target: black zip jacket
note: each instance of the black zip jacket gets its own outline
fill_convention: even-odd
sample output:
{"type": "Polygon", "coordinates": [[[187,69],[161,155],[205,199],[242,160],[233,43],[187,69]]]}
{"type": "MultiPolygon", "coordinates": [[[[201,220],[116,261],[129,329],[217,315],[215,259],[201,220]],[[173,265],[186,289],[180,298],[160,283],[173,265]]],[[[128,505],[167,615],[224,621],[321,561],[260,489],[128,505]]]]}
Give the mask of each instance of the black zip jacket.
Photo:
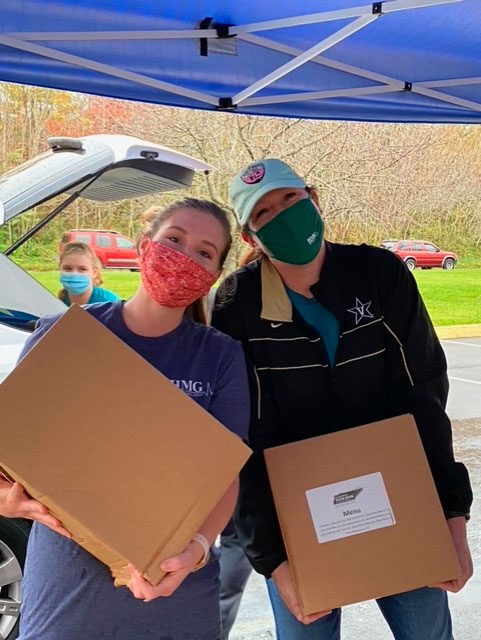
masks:
{"type": "Polygon", "coordinates": [[[240,495],[234,519],[241,541],[255,570],[268,577],[286,556],[263,458],[263,449],[407,413],[414,415],[446,517],[468,516],[472,498],[468,473],[464,465],[454,460],[450,422],[445,412],[448,389],[446,360],[412,276],[403,263],[390,251],[367,246],[342,245],[326,242],[327,253],[319,281],[310,288],[315,298],[335,315],[339,322],[340,336],[334,366],[330,366],[323,341],[292,307],[280,277],[268,259],[253,262],[230,276],[219,289],[212,322],[215,327],[242,342],[247,356],[253,408],[248,441],[254,453],[241,473],[240,495]]]}

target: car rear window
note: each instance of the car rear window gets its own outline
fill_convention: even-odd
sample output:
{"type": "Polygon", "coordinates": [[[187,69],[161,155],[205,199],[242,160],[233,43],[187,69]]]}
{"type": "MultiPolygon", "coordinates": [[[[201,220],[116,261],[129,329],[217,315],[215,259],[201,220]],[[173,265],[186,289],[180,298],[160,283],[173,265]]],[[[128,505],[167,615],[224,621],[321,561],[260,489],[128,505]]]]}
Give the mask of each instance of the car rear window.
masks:
{"type": "Polygon", "coordinates": [[[112,245],[112,239],[110,236],[104,235],[96,235],[95,238],[95,243],[97,246],[104,247],[111,247],[112,245]]]}
{"type": "Polygon", "coordinates": [[[121,237],[117,237],[117,244],[119,248],[131,249],[135,247],[134,243],[130,240],[127,238],[121,237]]]}
{"type": "Polygon", "coordinates": [[[90,243],[90,236],[88,235],[78,235],[78,234],[72,239],[76,242],[84,243],[85,244],[89,245],[90,243]]]}
{"type": "Polygon", "coordinates": [[[413,243],[413,250],[416,251],[422,251],[423,249],[423,243],[417,242],[415,243],[413,243]]]}

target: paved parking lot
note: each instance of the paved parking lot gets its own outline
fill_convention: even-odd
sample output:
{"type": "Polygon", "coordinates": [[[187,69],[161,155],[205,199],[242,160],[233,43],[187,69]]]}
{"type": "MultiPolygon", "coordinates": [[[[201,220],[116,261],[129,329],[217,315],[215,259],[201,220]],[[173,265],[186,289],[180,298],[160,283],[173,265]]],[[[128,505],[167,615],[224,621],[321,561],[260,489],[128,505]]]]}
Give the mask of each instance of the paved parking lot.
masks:
{"type": "Polygon", "coordinates": [[[460,420],[481,417],[481,338],[462,338],[454,340],[443,340],[442,345],[445,351],[448,361],[450,385],[450,394],[448,402],[448,412],[451,418],[460,420]]]}
{"type": "MultiPolygon", "coordinates": [[[[465,338],[453,340],[442,340],[448,361],[450,384],[450,395],[448,405],[448,412],[452,420],[456,454],[470,469],[475,497],[471,520],[469,524],[469,537],[475,565],[475,574],[463,591],[450,598],[456,640],[478,640],[481,636],[481,446],[481,338],[465,338]]],[[[259,575],[253,575],[250,580],[242,603],[237,622],[231,634],[231,640],[270,640],[275,638],[272,617],[263,580],[259,575]]],[[[370,602],[346,607],[343,613],[343,640],[392,640],[392,636],[375,603],[370,602]]]]}

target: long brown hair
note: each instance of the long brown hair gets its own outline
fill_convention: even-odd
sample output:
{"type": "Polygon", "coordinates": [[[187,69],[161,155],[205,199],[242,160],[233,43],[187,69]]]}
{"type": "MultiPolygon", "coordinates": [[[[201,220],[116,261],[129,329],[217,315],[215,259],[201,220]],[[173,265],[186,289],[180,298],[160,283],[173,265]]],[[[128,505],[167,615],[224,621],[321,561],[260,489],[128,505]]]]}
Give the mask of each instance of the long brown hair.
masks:
{"type": "MultiPolygon", "coordinates": [[[[137,250],[139,250],[140,243],[145,238],[153,238],[163,223],[177,211],[183,209],[190,209],[211,215],[220,222],[224,230],[226,241],[225,247],[219,258],[219,268],[221,269],[231,248],[232,244],[231,226],[226,211],[216,204],[210,201],[188,197],[177,201],[164,208],[155,205],[150,207],[142,213],[142,218],[144,225],[137,239],[137,250]]],[[[186,315],[190,317],[195,321],[200,323],[207,324],[207,314],[205,298],[201,298],[192,303],[185,311],[186,315]]]]}
{"type": "Polygon", "coordinates": [[[240,256],[238,263],[239,267],[242,267],[264,256],[267,258],[259,247],[253,247],[249,246],[249,247],[245,253],[240,256]]]}

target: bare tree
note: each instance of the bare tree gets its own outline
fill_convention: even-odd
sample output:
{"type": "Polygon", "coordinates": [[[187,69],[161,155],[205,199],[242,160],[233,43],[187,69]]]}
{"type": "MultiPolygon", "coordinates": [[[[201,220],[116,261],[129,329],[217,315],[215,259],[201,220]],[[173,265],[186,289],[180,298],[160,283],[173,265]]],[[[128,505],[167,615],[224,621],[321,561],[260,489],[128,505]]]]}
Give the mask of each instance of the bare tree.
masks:
{"type": "MultiPolygon", "coordinates": [[[[190,191],[194,196],[212,199],[230,212],[233,228],[237,226],[229,198],[229,186],[235,173],[247,163],[266,157],[278,157],[287,161],[319,191],[330,239],[342,242],[379,242],[383,239],[422,236],[453,249],[474,251],[481,246],[481,129],[467,126],[394,125],[315,121],[251,116],[179,109],[9,85],[0,85],[0,140],[2,155],[0,162],[5,169],[43,149],[48,133],[75,135],[111,132],[126,133],[157,142],[202,159],[214,167],[209,175],[197,175],[190,191]]],[[[180,192],[107,205],[84,202],[76,204],[73,214],[61,218],[49,233],[58,236],[60,227],[79,225],[110,227],[135,235],[139,228],[139,211],[154,202],[166,203],[180,196],[180,192]]],[[[230,258],[228,268],[234,267],[243,248],[237,240],[230,258]]],[[[45,210],[39,206],[38,216],[45,210]]]]}

